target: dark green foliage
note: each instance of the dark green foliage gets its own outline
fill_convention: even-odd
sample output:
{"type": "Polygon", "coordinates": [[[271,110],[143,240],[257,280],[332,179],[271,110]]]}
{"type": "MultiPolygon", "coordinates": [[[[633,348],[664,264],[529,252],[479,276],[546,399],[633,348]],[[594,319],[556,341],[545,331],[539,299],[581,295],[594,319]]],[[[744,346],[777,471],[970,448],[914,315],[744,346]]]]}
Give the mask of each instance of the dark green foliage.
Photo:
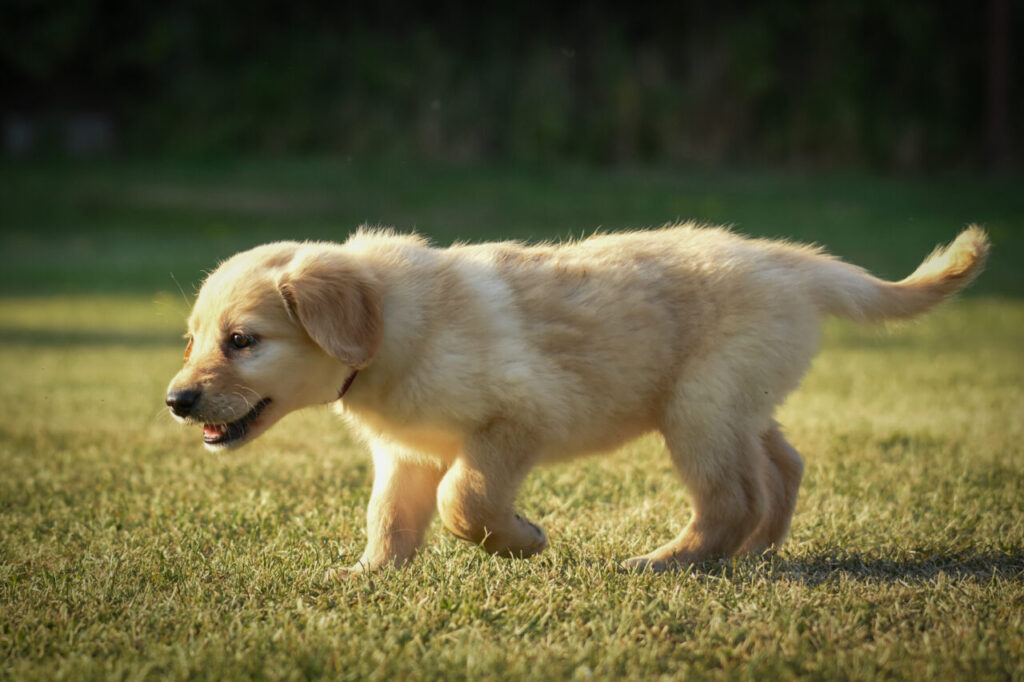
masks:
{"type": "MultiPolygon", "coordinates": [[[[970,3],[776,0],[755,3],[710,1],[565,9],[517,4],[493,7],[450,2],[439,8],[414,10],[398,3],[240,2],[139,3],[122,0],[83,0],[55,3],[7,0],[0,28],[0,74],[7,90],[1,113],[29,116],[54,133],[63,114],[93,110],[112,118],[122,150],[180,154],[249,151],[328,152],[342,155],[505,160],[571,159],[592,162],[665,161],[722,161],[850,164],[902,169],[980,162],[986,147],[987,9],[970,3]]],[[[1010,63],[1006,115],[1023,139],[1024,90],[1010,63]]],[[[1020,35],[1024,12],[1011,13],[1009,35],[1020,35]]]]}

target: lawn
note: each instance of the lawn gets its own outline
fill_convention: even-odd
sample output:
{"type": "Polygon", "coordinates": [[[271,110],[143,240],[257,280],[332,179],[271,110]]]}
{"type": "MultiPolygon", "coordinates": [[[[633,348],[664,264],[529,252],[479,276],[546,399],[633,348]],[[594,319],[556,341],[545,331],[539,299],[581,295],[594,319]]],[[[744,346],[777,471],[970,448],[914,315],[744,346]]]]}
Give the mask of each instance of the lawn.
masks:
{"type": "Polygon", "coordinates": [[[194,162],[0,165],[0,676],[10,679],[276,679],[685,678],[1024,679],[1024,238],[1024,197],[1018,180],[959,177],[912,179],[756,172],[425,167],[300,161],[194,162]],[[918,321],[885,329],[829,321],[814,369],[779,413],[790,439],[806,456],[807,470],[789,543],[775,555],[716,562],[671,576],[623,574],[616,563],[672,537],[687,519],[687,501],[658,439],[649,436],[612,455],[538,469],[522,488],[520,507],[549,533],[551,548],[531,561],[504,561],[451,538],[436,522],[418,559],[408,568],[335,585],[319,581],[326,568],[353,562],[362,550],[364,509],[370,492],[370,459],[325,408],[292,415],[245,450],[216,456],[203,451],[198,433],[175,425],[162,406],[162,390],[181,362],[183,319],[200,274],[237,248],[276,238],[341,238],[362,221],[418,230],[436,239],[553,238],[662,223],[678,217],[728,223],[747,233],[813,240],[888,277],[899,277],[969,220],[987,224],[995,240],[992,263],[972,294],[918,321]]]}

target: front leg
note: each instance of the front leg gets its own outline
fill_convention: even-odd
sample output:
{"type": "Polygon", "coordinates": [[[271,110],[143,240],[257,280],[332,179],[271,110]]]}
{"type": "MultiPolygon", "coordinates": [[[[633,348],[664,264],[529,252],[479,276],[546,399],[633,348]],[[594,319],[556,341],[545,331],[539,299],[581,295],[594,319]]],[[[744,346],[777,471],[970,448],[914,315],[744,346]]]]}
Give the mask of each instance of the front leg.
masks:
{"type": "Polygon", "coordinates": [[[375,570],[387,565],[400,566],[411,559],[420,545],[436,507],[436,492],[444,470],[440,463],[433,465],[427,460],[415,460],[399,454],[383,443],[375,442],[372,447],[375,475],[373,489],[367,511],[367,545],[360,560],[347,572],[356,573],[375,570]]]}
{"type": "Polygon", "coordinates": [[[527,557],[539,553],[547,546],[547,538],[539,527],[516,513],[513,506],[517,490],[532,463],[533,443],[514,425],[496,424],[468,439],[463,454],[446,473],[437,491],[437,505],[443,523],[456,536],[481,545],[489,552],[508,557],[527,557]]]}

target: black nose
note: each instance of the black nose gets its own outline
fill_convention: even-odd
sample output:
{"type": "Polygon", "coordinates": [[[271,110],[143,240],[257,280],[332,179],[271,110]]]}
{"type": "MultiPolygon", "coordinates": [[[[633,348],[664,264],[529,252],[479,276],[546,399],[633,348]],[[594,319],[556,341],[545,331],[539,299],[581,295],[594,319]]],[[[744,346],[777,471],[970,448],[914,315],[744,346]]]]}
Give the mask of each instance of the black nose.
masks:
{"type": "Polygon", "coordinates": [[[174,414],[180,417],[184,417],[188,415],[199,400],[200,392],[196,390],[180,390],[168,393],[165,402],[174,414]]]}

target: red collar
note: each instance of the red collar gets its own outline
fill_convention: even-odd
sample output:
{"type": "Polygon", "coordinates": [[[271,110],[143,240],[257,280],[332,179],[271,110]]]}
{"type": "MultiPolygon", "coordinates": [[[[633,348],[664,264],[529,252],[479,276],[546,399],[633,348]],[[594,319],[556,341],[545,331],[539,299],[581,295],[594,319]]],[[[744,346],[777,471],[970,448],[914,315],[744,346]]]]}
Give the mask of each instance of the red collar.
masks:
{"type": "Polygon", "coordinates": [[[349,389],[355,378],[358,373],[358,370],[355,370],[345,381],[338,394],[338,399],[341,399],[349,389]]]}

